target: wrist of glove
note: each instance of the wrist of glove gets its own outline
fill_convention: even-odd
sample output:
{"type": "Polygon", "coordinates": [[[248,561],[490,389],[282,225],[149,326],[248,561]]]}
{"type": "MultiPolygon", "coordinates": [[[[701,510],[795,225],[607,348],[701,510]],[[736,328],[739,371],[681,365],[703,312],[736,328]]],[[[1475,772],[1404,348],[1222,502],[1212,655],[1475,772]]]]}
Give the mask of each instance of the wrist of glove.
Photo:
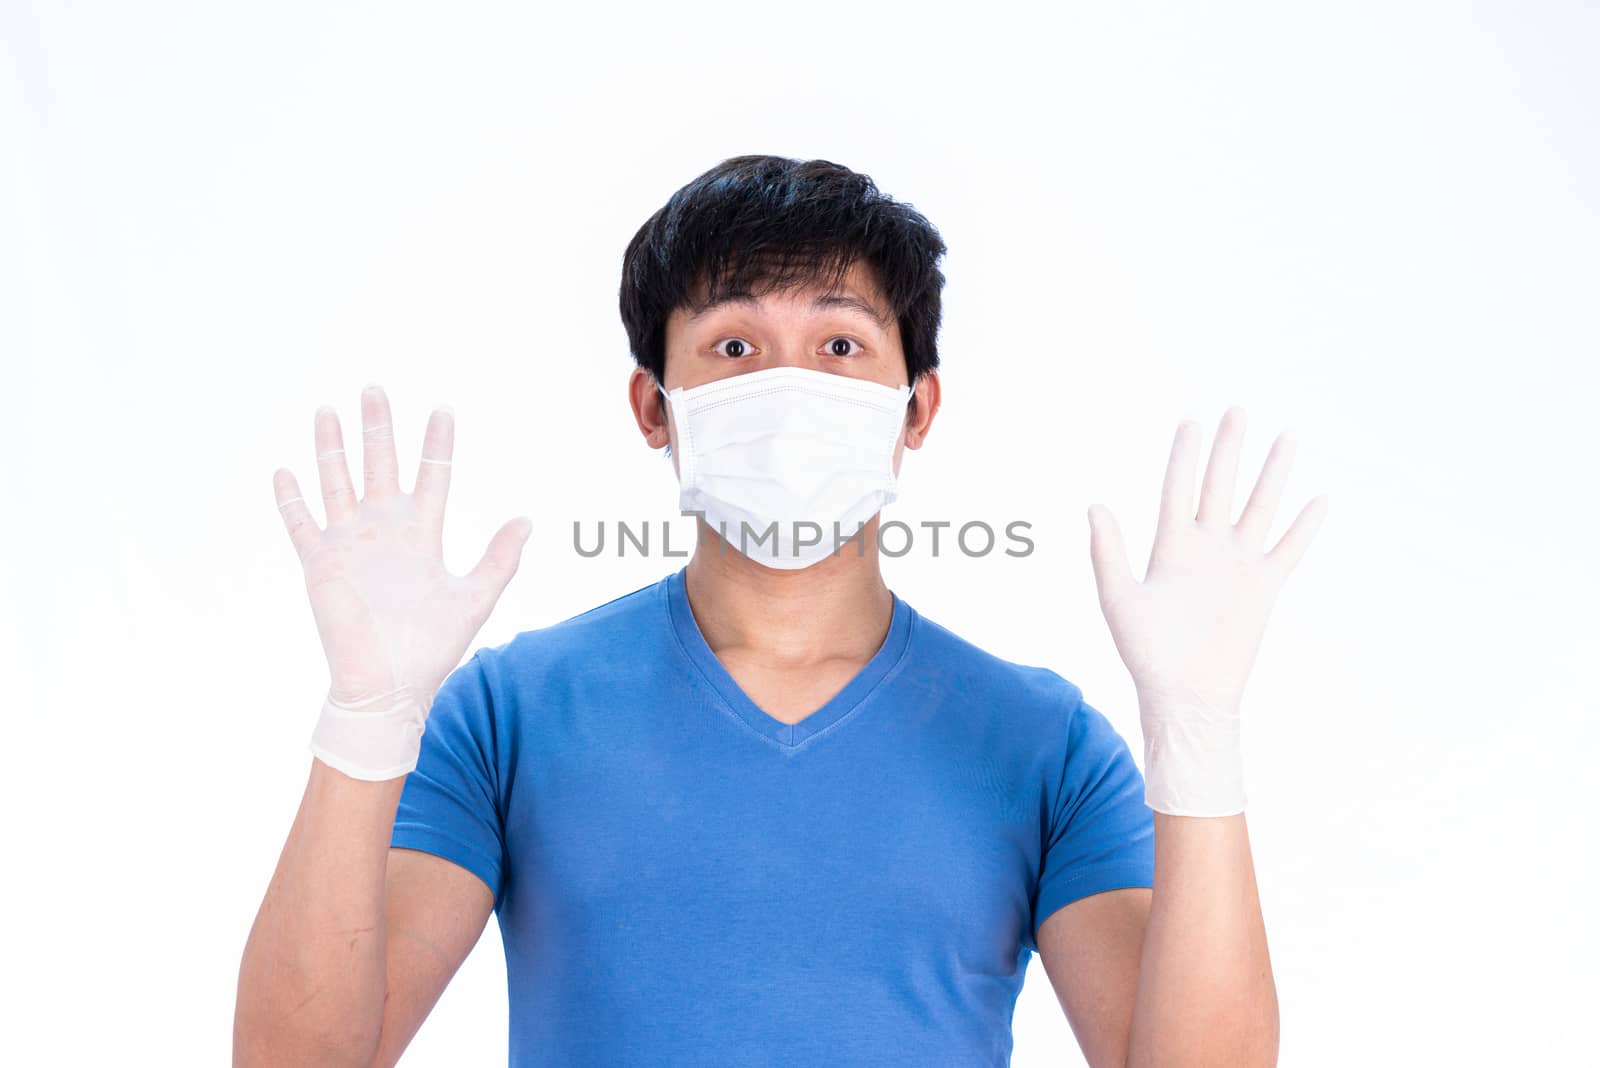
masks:
{"type": "Polygon", "coordinates": [[[1152,810],[1172,815],[1213,817],[1234,815],[1245,809],[1240,719],[1237,709],[1213,710],[1200,705],[1180,708],[1141,708],[1145,761],[1145,802],[1152,810]]]}
{"type": "Polygon", "coordinates": [[[402,777],[415,768],[431,699],[404,685],[394,691],[360,700],[337,700],[328,693],[307,748],[324,763],[353,778],[372,782],[402,777]]]}

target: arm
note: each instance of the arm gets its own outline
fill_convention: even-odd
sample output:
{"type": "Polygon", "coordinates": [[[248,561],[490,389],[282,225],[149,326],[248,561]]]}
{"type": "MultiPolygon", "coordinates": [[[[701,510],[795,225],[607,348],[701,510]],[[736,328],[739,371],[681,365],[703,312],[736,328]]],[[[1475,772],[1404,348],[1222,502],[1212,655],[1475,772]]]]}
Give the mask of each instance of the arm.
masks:
{"type": "Polygon", "coordinates": [[[1134,1015],[1141,963],[1141,953],[1152,908],[1152,889],[1133,886],[1090,894],[1054,911],[1038,928],[1037,950],[1061,1007],[1090,1068],[1127,1065],[1131,1022],[1134,1015]]]}
{"type": "Polygon", "coordinates": [[[1101,606],[1139,697],[1145,751],[1146,803],[1154,812],[1155,855],[1148,916],[1136,954],[1128,930],[1136,924],[1131,903],[1108,919],[1113,903],[1086,906],[1078,919],[1064,916],[1051,935],[1064,1009],[1082,1012],[1107,1065],[1276,1065],[1279,1028],[1278,1007],[1245,823],[1240,718],[1243,690],[1278,590],[1304,553],[1327,511],[1325,495],[1309,503],[1270,552],[1262,549],[1287,476],[1294,438],[1281,433],[1236,524],[1230,519],[1245,413],[1233,407],[1223,417],[1195,507],[1198,423],[1180,424],[1170,453],[1152,553],[1143,581],[1134,581],[1117,525],[1107,510],[1090,507],[1091,555],[1101,606]],[[1066,959],[1113,957],[1112,976],[1085,980],[1102,988],[1096,998],[1075,991],[1066,959]],[[1130,985],[1128,969],[1136,956],[1138,973],[1130,985]],[[1125,1056],[1116,1043],[1127,1033],[1125,1056]]]}
{"type": "Polygon", "coordinates": [[[372,1068],[390,1068],[395,1065],[447,984],[481,936],[494,904],[493,892],[479,877],[450,861],[420,850],[397,848],[389,850],[387,881],[387,986],[381,1031],[372,1068]]]}
{"type": "Polygon", "coordinates": [[[1042,963],[1088,1063],[1093,1066],[1196,1065],[1276,1065],[1279,1042],[1278,1005],[1243,813],[1223,818],[1183,817],[1156,812],[1155,820],[1155,872],[1153,889],[1127,888],[1090,895],[1059,909],[1040,926],[1037,940],[1042,963]]]}
{"type": "Polygon", "coordinates": [[[353,779],[314,759],[305,793],[245,948],[239,975],[234,1030],[234,1065],[301,1063],[368,1066],[394,1064],[482,932],[492,909],[493,894],[478,877],[442,858],[388,846],[404,778],[373,782],[353,779]]]}
{"type": "Polygon", "coordinates": [[[445,860],[390,848],[407,776],[417,765],[421,741],[435,697],[514,573],[530,524],[520,518],[501,527],[476,569],[464,577],[448,573],[442,561],[442,526],[453,444],[453,421],[447,410],[436,411],[428,424],[414,493],[399,488],[391,412],[383,391],[374,385],[362,393],[365,497],[356,499],[336,414],[328,407],[316,413],[315,440],[328,526],[319,528],[286,468],[273,473],[278,507],[299,558],[330,672],[329,692],[309,746],[315,755],[304,795],[242,955],[234,1027],[234,1064],[392,1064],[484,928],[494,895],[480,877],[445,860]]]}
{"type": "Polygon", "coordinates": [[[1139,981],[1127,1065],[1276,1065],[1278,1055],[1278,1007],[1244,814],[1212,818],[1177,816],[1155,812],[1155,889],[1139,969],[1139,981]]]}

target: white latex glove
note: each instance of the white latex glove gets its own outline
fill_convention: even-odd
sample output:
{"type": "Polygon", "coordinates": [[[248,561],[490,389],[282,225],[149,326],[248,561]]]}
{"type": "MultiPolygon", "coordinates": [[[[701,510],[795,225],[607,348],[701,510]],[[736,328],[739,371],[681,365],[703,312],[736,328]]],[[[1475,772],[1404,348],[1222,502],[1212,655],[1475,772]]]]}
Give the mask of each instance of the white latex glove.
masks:
{"type": "Polygon", "coordinates": [[[532,524],[525,516],[508,521],[494,536],[479,564],[465,577],[448,573],[442,559],[442,525],[453,451],[453,416],[448,408],[435,409],[427,425],[414,492],[400,490],[390,407],[382,388],[373,385],[361,394],[365,496],[357,500],[346,463],[338,414],[329,406],[316,412],[314,433],[327,528],[319,529],[287,467],[273,473],[277,503],[303,567],[307,589],[330,671],[330,687],[308,748],[325,763],[354,778],[375,781],[403,776],[415,767],[428,711],[441,684],[457,665],[515,571],[532,524]]]}
{"type": "Polygon", "coordinates": [[[1138,694],[1145,747],[1146,804],[1155,811],[1184,816],[1230,816],[1245,809],[1240,724],[1243,691],[1277,593],[1309,545],[1327,512],[1327,495],[1310,500],[1271,552],[1261,551],[1289,471],[1295,440],[1288,430],[1278,435],[1239,522],[1230,523],[1245,412],[1232,406],[1223,417],[1206,472],[1197,513],[1193,495],[1201,426],[1189,420],[1178,427],[1168,464],[1156,534],[1144,581],[1134,582],[1117,522],[1105,506],[1090,506],[1091,558],[1103,613],[1138,694]]]}

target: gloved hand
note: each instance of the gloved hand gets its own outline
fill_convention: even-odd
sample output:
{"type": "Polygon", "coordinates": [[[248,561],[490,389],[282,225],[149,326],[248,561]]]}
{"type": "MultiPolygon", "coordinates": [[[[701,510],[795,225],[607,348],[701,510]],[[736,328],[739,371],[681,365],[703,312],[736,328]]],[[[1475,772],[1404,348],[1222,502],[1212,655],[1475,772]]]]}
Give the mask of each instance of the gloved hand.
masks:
{"type": "Polygon", "coordinates": [[[1230,523],[1245,412],[1234,406],[1224,414],[1207,468],[1197,514],[1192,497],[1201,425],[1189,420],[1178,426],[1168,464],[1154,544],[1144,581],[1134,582],[1117,522],[1105,506],[1090,506],[1091,556],[1101,606],[1118,650],[1136,685],[1145,745],[1146,804],[1156,811],[1185,816],[1226,816],[1245,809],[1239,712],[1243,691],[1277,593],[1310,544],[1327,511],[1327,495],[1310,500],[1271,552],[1261,551],[1288,474],[1295,441],[1287,430],[1276,439],[1238,524],[1230,523]]]}
{"type": "Polygon", "coordinates": [[[465,577],[448,573],[442,558],[442,529],[453,447],[453,416],[446,407],[435,411],[427,424],[420,467],[412,494],[400,490],[389,402],[380,387],[370,386],[362,393],[365,493],[358,501],[351,484],[337,412],[326,406],[315,414],[315,440],[328,528],[319,529],[287,467],[273,473],[276,501],[303,567],[307,591],[330,671],[330,687],[308,748],[325,763],[354,778],[375,781],[403,776],[415,767],[426,717],[438,688],[457,665],[515,571],[532,524],[525,516],[510,520],[495,534],[479,564],[465,577]]]}

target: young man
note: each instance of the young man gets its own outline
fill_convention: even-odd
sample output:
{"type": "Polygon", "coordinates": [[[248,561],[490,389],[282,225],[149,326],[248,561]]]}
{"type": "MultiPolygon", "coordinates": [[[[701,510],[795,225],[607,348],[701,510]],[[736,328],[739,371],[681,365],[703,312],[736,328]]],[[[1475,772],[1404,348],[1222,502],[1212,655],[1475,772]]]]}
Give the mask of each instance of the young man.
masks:
{"type": "Polygon", "coordinates": [[[1321,520],[1319,497],[1270,553],[1261,550],[1287,472],[1290,438],[1281,436],[1239,523],[1230,522],[1243,412],[1223,417],[1197,513],[1192,499],[1198,426],[1185,422],[1175,438],[1147,579],[1134,582],[1110,515],[1091,508],[1092,557],[1103,610],[1139,693],[1148,782],[1122,739],[1071,681],[982,652],[892,593],[879,571],[878,510],[893,497],[903,450],[922,446],[940,405],[936,347],[944,243],[924,217],[835,163],[751,156],[726,160],[679,191],[640,230],[625,254],[620,305],[635,359],[629,402],[648,445],[671,448],[683,510],[698,513],[699,545],[684,569],[576,617],[460,659],[516,568],[528,523],[506,523],[469,576],[445,572],[439,546],[453,435],[448,411],[430,418],[414,492],[401,492],[387,400],[375,386],[362,395],[365,498],[356,500],[332,409],[318,412],[316,438],[328,527],[318,528],[287,469],[275,473],[275,492],[301,561],[332,674],[305,795],[243,955],[235,1025],[236,1064],[394,1064],[494,911],[506,945],[513,1065],[1006,1065],[1013,1006],[1035,949],[1091,1065],[1266,1065],[1277,1059],[1276,999],[1246,833],[1238,742],[1238,701],[1274,596],[1321,520]]]}

